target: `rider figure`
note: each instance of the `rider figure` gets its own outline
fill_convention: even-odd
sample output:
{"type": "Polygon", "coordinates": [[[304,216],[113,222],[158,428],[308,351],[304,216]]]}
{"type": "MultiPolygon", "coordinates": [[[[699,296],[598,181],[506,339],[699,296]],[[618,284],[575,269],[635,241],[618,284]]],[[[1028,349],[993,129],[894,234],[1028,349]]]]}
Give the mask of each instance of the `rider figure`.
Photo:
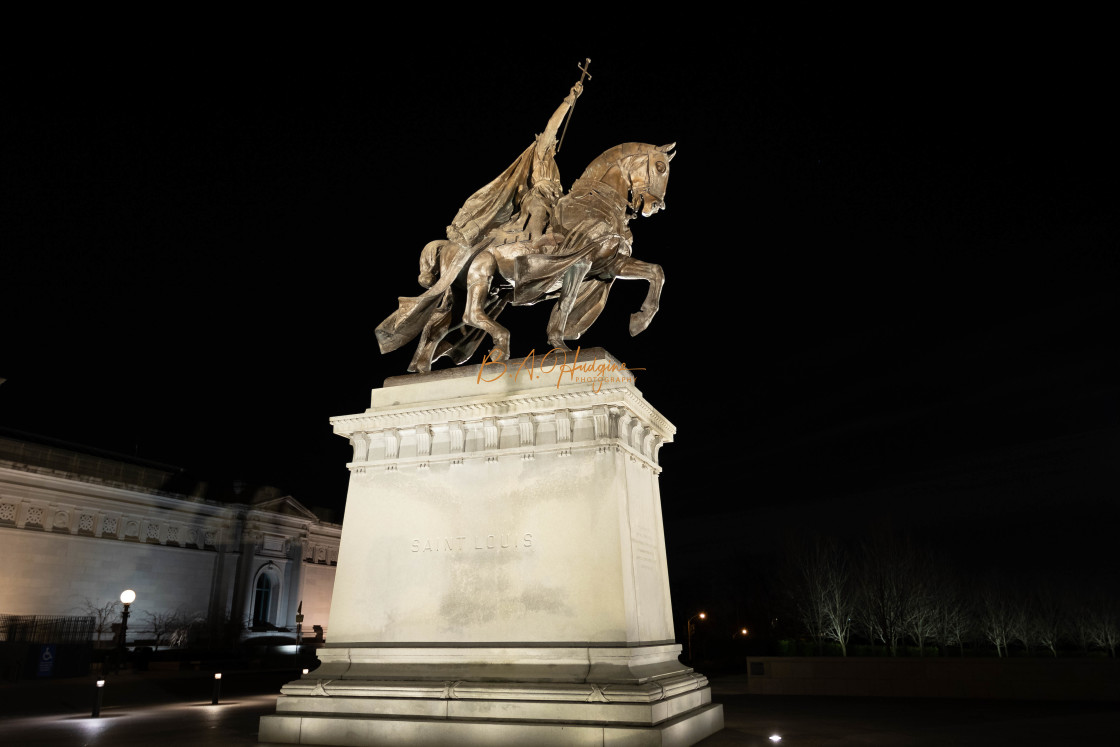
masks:
{"type": "MultiPolygon", "coordinates": [[[[495,243],[502,244],[535,240],[546,232],[550,223],[554,206],[563,193],[559,172],[555,159],[557,131],[583,89],[582,83],[577,82],[549,120],[544,132],[537,136],[533,145],[522,157],[532,159],[526,166],[528,173],[511,195],[515,211],[500,227],[493,224],[496,215],[487,211],[492,205],[476,212],[472,197],[447,228],[447,239],[430,242],[421,253],[419,283],[425,287],[431,287],[440,273],[441,253],[448,250],[467,250],[478,242],[484,233],[493,232],[495,243]]],[[[492,183],[475,195],[494,187],[492,183]]]]}
{"type": "Polygon", "coordinates": [[[509,228],[517,233],[516,241],[532,241],[545,233],[551,220],[553,208],[563,192],[558,168],[555,162],[556,136],[561,123],[583,90],[582,83],[577,82],[563,102],[550,119],[543,133],[537,136],[528,193],[520,199],[520,214],[509,228]]]}

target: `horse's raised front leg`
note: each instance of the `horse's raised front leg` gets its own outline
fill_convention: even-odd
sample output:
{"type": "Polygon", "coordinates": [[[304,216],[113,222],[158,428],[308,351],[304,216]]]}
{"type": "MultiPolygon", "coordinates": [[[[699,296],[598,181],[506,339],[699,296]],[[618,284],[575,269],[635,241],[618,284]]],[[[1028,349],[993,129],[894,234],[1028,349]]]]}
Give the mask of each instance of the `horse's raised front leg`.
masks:
{"type": "Polygon", "coordinates": [[[570,266],[564,273],[559,298],[556,303],[551,314],[547,329],[548,341],[553,348],[563,351],[570,351],[564,341],[564,331],[567,325],[568,319],[577,299],[580,286],[591,266],[591,261],[582,261],[570,266]]]}
{"type": "Polygon", "coordinates": [[[629,330],[632,337],[646,329],[659,308],[660,296],[665,280],[664,273],[660,265],[644,262],[631,257],[624,262],[616,277],[620,279],[644,279],[649,281],[650,285],[647,295],[639,311],[631,315],[629,330]]]}
{"type": "Polygon", "coordinates": [[[471,261],[467,278],[467,295],[463,319],[464,324],[481,329],[492,337],[494,344],[489,360],[499,361],[509,358],[509,331],[489,317],[484,311],[484,304],[489,292],[491,280],[497,272],[497,264],[492,254],[488,251],[483,251],[471,261]]]}

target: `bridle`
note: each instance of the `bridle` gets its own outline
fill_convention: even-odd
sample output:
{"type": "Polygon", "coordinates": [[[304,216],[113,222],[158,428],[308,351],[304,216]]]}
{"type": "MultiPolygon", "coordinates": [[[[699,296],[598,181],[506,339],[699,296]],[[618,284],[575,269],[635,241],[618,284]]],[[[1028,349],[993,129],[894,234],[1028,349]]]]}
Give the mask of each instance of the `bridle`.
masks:
{"type": "Polygon", "coordinates": [[[659,194],[653,190],[650,186],[653,180],[651,172],[652,168],[652,153],[641,154],[645,159],[645,170],[644,178],[635,178],[632,171],[630,180],[632,199],[629,204],[630,208],[635,212],[639,212],[641,204],[641,194],[646,194],[654,198],[659,203],[664,204],[664,194],[659,194]]]}

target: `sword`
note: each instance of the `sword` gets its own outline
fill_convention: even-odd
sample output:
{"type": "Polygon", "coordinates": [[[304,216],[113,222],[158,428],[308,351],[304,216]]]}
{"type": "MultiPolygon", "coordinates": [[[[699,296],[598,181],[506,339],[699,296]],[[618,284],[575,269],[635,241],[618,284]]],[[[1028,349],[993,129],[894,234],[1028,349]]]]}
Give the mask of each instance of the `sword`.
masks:
{"type": "MultiPolygon", "coordinates": [[[[574,100],[566,118],[559,142],[554,153],[559,154],[569,124],[574,111],[578,99],[574,100]]],[[[590,58],[586,58],[585,62],[582,66],[577,63],[577,67],[581,70],[581,75],[578,83],[581,85],[585,78],[589,80],[593,77],[589,75],[588,70],[591,61],[590,58]]]]}

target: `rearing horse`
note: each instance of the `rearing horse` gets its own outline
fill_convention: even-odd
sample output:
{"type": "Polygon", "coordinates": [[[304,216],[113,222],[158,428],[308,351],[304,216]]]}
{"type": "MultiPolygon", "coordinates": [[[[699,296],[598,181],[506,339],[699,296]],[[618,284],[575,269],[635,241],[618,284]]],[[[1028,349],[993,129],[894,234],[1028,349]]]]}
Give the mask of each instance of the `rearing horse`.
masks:
{"type": "Polygon", "coordinates": [[[651,285],[639,311],[631,315],[629,330],[632,337],[647,328],[657,310],[665,276],[661,267],[631,257],[632,235],[627,224],[636,215],[648,217],[665,208],[665,195],[675,143],[663,146],[627,142],[609,150],[594,160],[554,209],[550,232],[531,242],[518,242],[482,248],[471,260],[467,272],[467,296],[462,322],[490,334],[495,346],[489,357],[496,361],[509,358],[509,331],[486,313],[487,301],[494,308],[494,295],[508,294],[508,304],[529,305],[548,299],[557,298],[547,329],[549,343],[555,348],[569,350],[564,341],[576,339],[590,327],[604,307],[609,290],[615,279],[646,279],[651,285]],[[491,289],[496,275],[506,281],[498,288],[491,289]]]}

